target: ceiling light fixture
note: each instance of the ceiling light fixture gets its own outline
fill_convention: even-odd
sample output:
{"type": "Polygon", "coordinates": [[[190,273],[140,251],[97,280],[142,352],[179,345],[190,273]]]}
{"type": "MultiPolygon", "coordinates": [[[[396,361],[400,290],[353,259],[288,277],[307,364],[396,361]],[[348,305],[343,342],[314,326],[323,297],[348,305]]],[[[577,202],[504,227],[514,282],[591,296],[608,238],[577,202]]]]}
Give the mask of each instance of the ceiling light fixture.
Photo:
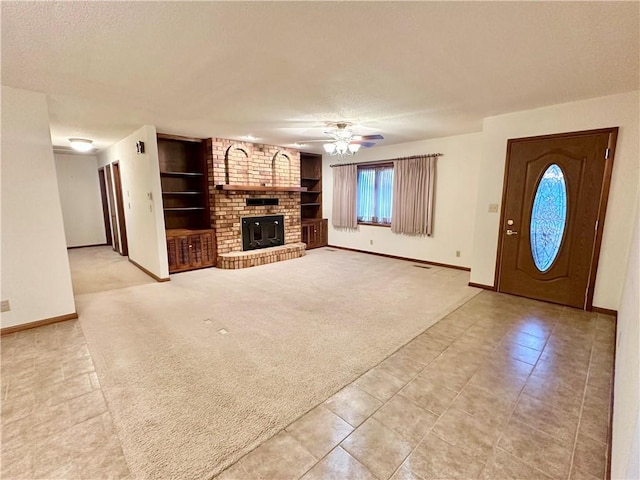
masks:
{"type": "Polygon", "coordinates": [[[69,138],[69,141],[73,149],[80,152],[87,152],[93,149],[93,141],[88,139],[78,138],[69,138]]]}
{"type": "Polygon", "coordinates": [[[334,137],[333,142],[324,144],[323,147],[326,153],[332,156],[338,155],[342,156],[349,155],[354,155],[359,150],[361,145],[358,143],[351,143],[353,139],[353,134],[351,130],[346,128],[348,124],[341,124],[336,125],[336,130],[330,134],[334,137]]]}

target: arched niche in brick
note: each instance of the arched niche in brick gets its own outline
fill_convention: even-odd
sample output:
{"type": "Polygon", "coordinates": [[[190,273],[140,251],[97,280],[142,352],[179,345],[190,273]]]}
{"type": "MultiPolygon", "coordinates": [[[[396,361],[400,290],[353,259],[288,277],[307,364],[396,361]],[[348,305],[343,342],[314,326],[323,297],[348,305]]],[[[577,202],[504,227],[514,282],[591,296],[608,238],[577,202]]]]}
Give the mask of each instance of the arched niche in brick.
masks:
{"type": "Polygon", "coordinates": [[[249,161],[250,155],[245,145],[233,144],[225,151],[225,184],[249,184],[249,161]]]}
{"type": "Polygon", "coordinates": [[[274,154],[271,167],[272,171],[272,186],[293,186],[291,178],[291,159],[289,154],[281,149],[274,154]]]}

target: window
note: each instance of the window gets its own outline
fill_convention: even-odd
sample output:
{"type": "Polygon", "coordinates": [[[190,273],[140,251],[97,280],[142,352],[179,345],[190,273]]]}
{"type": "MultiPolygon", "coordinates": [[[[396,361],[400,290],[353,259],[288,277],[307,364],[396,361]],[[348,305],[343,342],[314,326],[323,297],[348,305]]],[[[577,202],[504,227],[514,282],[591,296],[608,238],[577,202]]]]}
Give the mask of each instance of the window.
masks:
{"type": "Polygon", "coordinates": [[[393,165],[378,165],[378,166],[358,167],[357,214],[358,223],[371,224],[389,226],[391,225],[393,182],[393,165]]]}
{"type": "Polygon", "coordinates": [[[531,215],[530,228],[530,244],[535,266],[543,273],[550,269],[559,252],[564,234],[567,214],[567,190],[564,175],[559,165],[553,164],[547,168],[539,182],[534,199],[531,215]]]}

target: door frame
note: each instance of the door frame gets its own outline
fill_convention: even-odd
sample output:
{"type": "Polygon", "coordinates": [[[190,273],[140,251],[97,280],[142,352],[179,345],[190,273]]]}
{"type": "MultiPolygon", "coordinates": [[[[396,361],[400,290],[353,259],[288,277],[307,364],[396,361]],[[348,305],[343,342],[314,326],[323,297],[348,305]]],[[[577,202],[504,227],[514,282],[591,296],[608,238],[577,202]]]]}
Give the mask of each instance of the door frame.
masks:
{"type": "Polygon", "coordinates": [[[107,195],[109,207],[109,217],[112,235],[112,248],[115,252],[120,253],[120,235],[118,222],[115,202],[116,203],[114,190],[111,164],[107,164],[104,168],[107,187],[107,195]]]}
{"type": "Polygon", "coordinates": [[[510,158],[512,145],[519,142],[535,140],[552,140],[571,137],[591,135],[605,133],[609,133],[609,141],[607,146],[608,154],[605,158],[605,165],[602,188],[600,194],[596,233],[591,256],[586,298],[583,310],[593,311],[593,299],[598,265],[605,222],[606,210],[607,206],[618,134],[619,126],[607,128],[542,135],[508,139],[506,153],[500,218],[498,228],[498,240],[494,279],[494,290],[500,293],[500,279],[503,248],[505,213],[505,206],[510,168],[510,158]]]}
{"type": "Polygon", "coordinates": [[[121,255],[128,256],[128,245],[126,228],[123,193],[122,190],[122,182],[120,168],[120,161],[116,161],[112,163],[112,171],[113,181],[115,188],[115,199],[118,222],[120,234],[120,241],[121,255]]]}
{"type": "Polygon", "coordinates": [[[105,226],[105,230],[106,242],[107,245],[112,245],[113,243],[109,210],[108,200],[108,196],[106,188],[106,182],[105,167],[98,168],[99,185],[100,189],[103,213],[103,218],[105,226]]]}

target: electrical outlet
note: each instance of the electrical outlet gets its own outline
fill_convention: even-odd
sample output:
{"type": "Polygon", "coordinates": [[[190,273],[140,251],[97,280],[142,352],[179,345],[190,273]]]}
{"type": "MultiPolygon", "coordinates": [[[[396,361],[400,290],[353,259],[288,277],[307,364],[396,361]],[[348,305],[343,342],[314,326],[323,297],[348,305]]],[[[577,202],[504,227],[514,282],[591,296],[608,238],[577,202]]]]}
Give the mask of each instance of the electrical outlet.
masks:
{"type": "Polygon", "coordinates": [[[374,244],[372,238],[370,241],[370,245],[373,245],[374,244]]]}
{"type": "Polygon", "coordinates": [[[10,305],[9,300],[2,300],[1,303],[1,312],[5,312],[10,311],[10,305]]]}
{"type": "Polygon", "coordinates": [[[461,253],[460,251],[456,251],[456,257],[460,257],[461,253]]]}

